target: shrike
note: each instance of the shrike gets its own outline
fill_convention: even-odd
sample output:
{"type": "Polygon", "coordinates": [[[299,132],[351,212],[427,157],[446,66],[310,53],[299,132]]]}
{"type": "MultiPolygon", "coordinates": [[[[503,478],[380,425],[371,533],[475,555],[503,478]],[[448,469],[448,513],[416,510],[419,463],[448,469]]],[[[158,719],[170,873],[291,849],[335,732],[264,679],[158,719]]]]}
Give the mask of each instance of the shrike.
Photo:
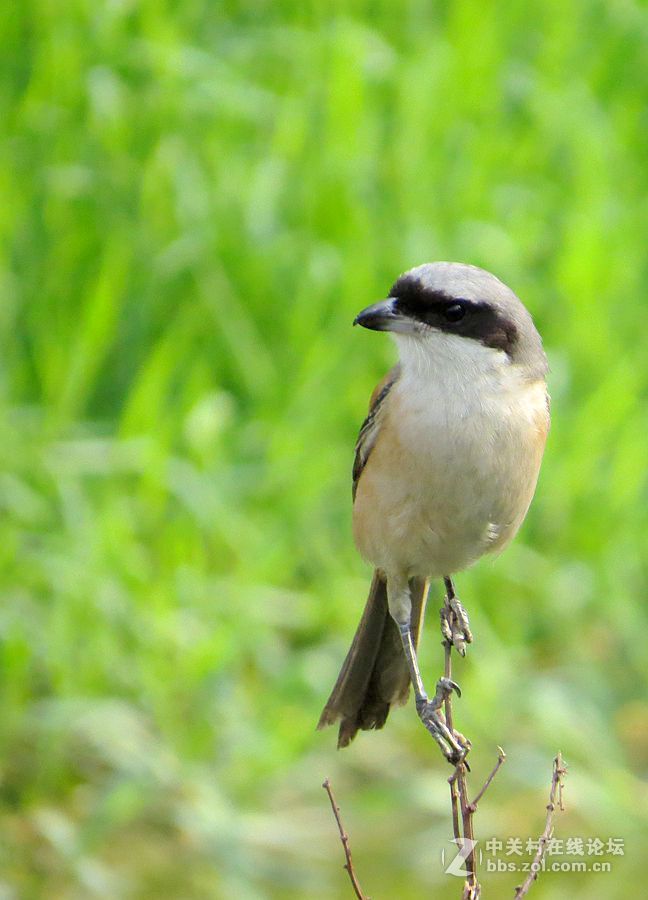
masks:
{"type": "Polygon", "coordinates": [[[466,613],[455,593],[451,575],[474,564],[483,554],[503,551],[520,528],[534,494],[549,425],[549,404],[546,383],[547,363],[541,340],[528,311],[515,294],[491,273],[470,265],[440,262],[419,266],[398,277],[387,298],[361,311],[353,322],[371,330],[392,332],[399,351],[399,362],[375,389],[356,445],[353,472],[353,527],[355,542],[362,556],[374,566],[374,574],[365,610],[338,678],[319,721],[319,729],[340,720],[338,746],[347,746],[358,731],[383,727],[391,706],[405,703],[413,683],[418,714],[450,760],[457,761],[466,749],[446,725],[440,710],[443,697],[456,685],[441,678],[435,699],[428,699],[418,670],[417,649],[429,579],[443,577],[447,596],[441,624],[445,635],[462,654],[472,638],[466,613]]]}

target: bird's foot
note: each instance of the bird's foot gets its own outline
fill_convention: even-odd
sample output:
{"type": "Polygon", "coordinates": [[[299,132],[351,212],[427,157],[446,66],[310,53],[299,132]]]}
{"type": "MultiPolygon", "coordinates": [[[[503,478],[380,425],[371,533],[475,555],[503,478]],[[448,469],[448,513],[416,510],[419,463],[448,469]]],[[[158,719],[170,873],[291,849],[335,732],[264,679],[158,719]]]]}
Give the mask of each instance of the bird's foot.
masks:
{"type": "Polygon", "coordinates": [[[425,694],[418,698],[416,704],[417,712],[423,724],[435,740],[448,761],[455,765],[464,760],[470,748],[470,742],[459,733],[448,728],[441,709],[444,702],[454,690],[458,696],[462,696],[458,685],[453,681],[445,677],[438,680],[434,697],[429,700],[425,694]]]}
{"type": "Polygon", "coordinates": [[[462,603],[454,593],[454,589],[450,582],[450,587],[447,591],[444,604],[440,611],[441,630],[444,637],[457,651],[461,656],[465,655],[466,649],[465,645],[472,642],[473,638],[467,613],[462,603]]]}

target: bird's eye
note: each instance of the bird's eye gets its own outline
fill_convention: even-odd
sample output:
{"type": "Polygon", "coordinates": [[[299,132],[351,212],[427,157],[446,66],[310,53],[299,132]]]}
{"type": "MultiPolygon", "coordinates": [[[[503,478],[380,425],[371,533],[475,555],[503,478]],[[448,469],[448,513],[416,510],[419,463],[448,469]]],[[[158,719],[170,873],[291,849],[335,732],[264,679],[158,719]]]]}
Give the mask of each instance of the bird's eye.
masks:
{"type": "Polygon", "coordinates": [[[443,315],[446,321],[453,323],[460,321],[465,316],[466,310],[463,304],[458,303],[454,303],[447,306],[443,311],[443,315]]]}

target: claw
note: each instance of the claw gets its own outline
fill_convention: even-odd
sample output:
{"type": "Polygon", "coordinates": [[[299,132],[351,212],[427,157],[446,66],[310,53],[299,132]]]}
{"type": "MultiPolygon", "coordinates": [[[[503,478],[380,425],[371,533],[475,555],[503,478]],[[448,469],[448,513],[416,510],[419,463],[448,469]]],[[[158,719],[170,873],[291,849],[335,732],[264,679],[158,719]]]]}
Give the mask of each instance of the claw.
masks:
{"type": "Polygon", "coordinates": [[[451,643],[453,643],[452,627],[449,621],[449,611],[446,605],[439,610],[440,616],[440,625],[442,634],[445,640],[451,643]]]}
{"type": "Polygon", "coordinates": [[[416,707],[419,714],[428,707],[434,710],[439,710],[442,706],[444,702],[454,690],[458,697],[461,697],[461,690],[458,684],[454,681],[446,677],[442,677],[437,680],[435,694],[431,701],[425,693],[416,699],[416,707]]]}
{"type": "Polygon", "coordinates": [[[465,644],[465,640],[462,634],[455,632],[454,631],[452,641],[453,645],[460,656],[465,657],[466,649],[465,644]]]}
{"type": "Polygon", "coordinates": [[[459,598],[454,595],[448,598],[449,604],[452,611],[454,613],[455,627],[457,631],[462,633],[466,642],[471,644],[473,637],[470,628],[468,615],[459,598]]]}
{"type": "Polygon", "coordinates": [[[434,700],[422,705],[418,709],[419,717],[428,731],[434,738],[447,760],[455,766],[464,759],[470,748],[467,744],[460,741],[458,735],[450,731],[443,717],[434,704],[434,700]]]}
{"type": "Polygon", "coordinates": [[[452,581],[448,578],[446,582],[446,594],[444,607],[440,610],[441,630],[444,637],[457,651],[461,656],[465,656],[466,644],[472,642],[473,638],[467,613],[461,602],[454,592],[452,581]]]}

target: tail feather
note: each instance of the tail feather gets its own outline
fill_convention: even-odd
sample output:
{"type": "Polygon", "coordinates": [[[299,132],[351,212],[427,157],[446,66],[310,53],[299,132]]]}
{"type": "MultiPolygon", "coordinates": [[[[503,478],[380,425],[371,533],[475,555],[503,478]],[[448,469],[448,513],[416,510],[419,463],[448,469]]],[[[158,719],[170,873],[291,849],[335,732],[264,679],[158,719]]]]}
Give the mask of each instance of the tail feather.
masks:
{"type": "MultiPolygon", "coordinates": [[[[335,685],[322,713],[317,728],[321,729],[340,720],[338,747],[346,747],[353,739],[358,731],[383,728],[391,706],[405,704],[409,694],[410,678],[397,626],[389,614],[385,579],[376,571],[374,575],[363,615],[335,685]]],[[[428,583],[421,579],[413,579],[409,582],[412,601],[412,635],[416,647],[424,614],[428,583]]]]}

